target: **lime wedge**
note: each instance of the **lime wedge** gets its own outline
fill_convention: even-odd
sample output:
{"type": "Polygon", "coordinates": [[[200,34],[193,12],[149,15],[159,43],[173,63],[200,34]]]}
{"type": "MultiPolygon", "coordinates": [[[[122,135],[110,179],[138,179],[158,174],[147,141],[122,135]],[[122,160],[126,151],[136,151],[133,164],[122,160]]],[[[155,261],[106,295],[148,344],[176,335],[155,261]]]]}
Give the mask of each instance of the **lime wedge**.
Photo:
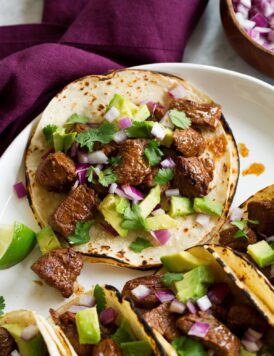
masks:
{"type": "Polygon", "coordinates": [[[29,228],[26,225],[16,222],[11,225],[0,225],[0,269],[5,269],[10,267],[20,262],[30,253],[34,246],[36,241],[36,234],[29,228]]]}

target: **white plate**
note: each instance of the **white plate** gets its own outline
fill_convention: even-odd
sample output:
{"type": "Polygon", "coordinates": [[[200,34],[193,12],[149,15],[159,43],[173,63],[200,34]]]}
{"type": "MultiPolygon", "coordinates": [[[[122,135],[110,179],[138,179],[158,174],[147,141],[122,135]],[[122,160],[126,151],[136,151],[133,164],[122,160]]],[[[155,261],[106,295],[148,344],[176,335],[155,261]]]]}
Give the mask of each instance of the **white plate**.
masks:
{"type": "MultiPolygon", "coordinates": [[[[213,98],[217,102],[222,105],[224,114],[238,142],[245,143],[250,150],[250,154],[248,158],[241,159],[241,169],[248,167],[250,163],[259,162],[265,165],[265,172],[259,176],[241,176],[234,202],[236,206],[254,192],[274,182],[274,161],[273,148],[274,126],[274,88],[266,83],[250,77],[234,72],[212,67],[188,64],[155,64],[138,67],[140,68],[166,72],[178,75],[190,81],[213,98]]],[[[39,255],[38,247],[21,263],[10,269],[0,272],[0,295],[4,295],[6,302],[6,310],[18,308],[32,308],[46,315],[49,307],[57,307],[63,300],[57,291],[45,285],[40,286],[33,281],[38,280],[37,276],[30,270],[30,266],[39,255]]],[[[9,147],[0,160],[1,183],[0,188],[0,223],[10,223],[16,220],[23,222],[33,228],[38,229],[26,199],[18,200],[13,191],[12,185],[17,181],[24,180],[23,154],[29,137],[31,127],[31,123],[14,141],[9,147]]],[[[87,289],[96,283],[109,283],[121,288],[125,281],[145,273],[111,266],[95,264],[86,264],[79,278],[79,284],[87,289]]]]}

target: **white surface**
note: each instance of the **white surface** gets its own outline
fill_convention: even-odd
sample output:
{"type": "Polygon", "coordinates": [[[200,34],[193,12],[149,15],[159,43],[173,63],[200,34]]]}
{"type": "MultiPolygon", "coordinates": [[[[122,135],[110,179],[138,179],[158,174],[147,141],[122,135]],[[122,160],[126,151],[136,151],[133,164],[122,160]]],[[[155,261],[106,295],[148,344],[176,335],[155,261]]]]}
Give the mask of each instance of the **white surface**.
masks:
{"type": "MultiPolygon", "coordinates": [[[[250,150],[250,157],[241,160],[242,168],[246,168],[251,162],[262,162],[266,168],[265,173],[260,176],[241,176],[234,202],[236,206],[254,192],[273,182],[274,170],[273,145],[274,127],[274,88],[256,79],[239,74],[212,67],[204,67],[188,64],[160,64],[156,65],[144,66],[144,68],[173,73],[182,76],[204,91],[222,105],[224,114],[232,129],[238,142],[244,142],[250,150]]],[[[8,270],[0,271],[0,294],[6,298],[7,310],[20,307],[27,308],[32,308],[46,315],[49,306],[55,307],[63,301],[58,292],[46,285],[40,286],[34,283],[38,278],[30,269],[30,265],[39,255],[37,247],[23,262],[8,270]]],[[[0,163],[0,172],[2,172],[0,190],[0,223],[7,223],[19,220],[34,228],[38,229],[26,199],[18,200],[14,194],[12,186],[15,181],[24,179],[24,170],[22,164],[24,150],[27,143],[31,127],[30,124],[16,139],[1,158],[0,163]]],[[[126,280],[145,273],[106,265],[86,264],[79,279],[79,284],[87,288],[96,283],[105,283],[112,284],[120,288],[126,280]]]]}

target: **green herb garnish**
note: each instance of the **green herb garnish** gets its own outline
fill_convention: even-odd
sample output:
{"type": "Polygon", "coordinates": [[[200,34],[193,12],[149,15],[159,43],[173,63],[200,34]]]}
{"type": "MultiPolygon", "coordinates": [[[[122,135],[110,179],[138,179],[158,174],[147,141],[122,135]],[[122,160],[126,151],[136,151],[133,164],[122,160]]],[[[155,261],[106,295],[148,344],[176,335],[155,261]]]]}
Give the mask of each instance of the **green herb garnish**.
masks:
{"type": "Polygon", "coordinates": [[[234,237],[237,238],[243,237],[248,238],[247,232],[248,233],[247,225],[248,223],[252,224],[256,224],[260,223],[256,220],[242,219],[244,220],[235,220],[230,223],[238,228],[238,230],[235,234],[234,237]]]}
{"type": "Polygon", "coordinates": [[[129,245],[129,249],[135,252],[135,253],[139,253],[143,251],[145,249],[152,246],[152,244],[147,240],[140,237],[138,237],[129,245]]]}
{"type": "Polygon", "coordinates": [[[78,123],[85,124],[89,122],[89,118],[85,117],[86,116],[79,115],[75,113],[73,114],[67,119],[66,124],[73,124],[78,123]]]}
{"type": "Polygon", "coordinates": [[[165,184],[171,180],[173,179],[174,173],[172,169],[170,168],[161,168],[163,169],[159,169],[159,170],[154,178],[154,182],[157,184],[161,185],[165,184]]]}
{"type": "Polygon", "coordinates": [[[161,277],[161,281],[166,287],[170,287],[172,283],[178,281],[182,280],[184,276],[183,273],[167,272],[161,277]]]}
{"type": "Polygon", "coordinates": [[[124,318],[119,326],[119,327],[112,336],[111,338],[119,345],[122,343],[136,340],[135,336],[134,335],[131,330],[131,328],[128,321],[125,319],[124,318]]]}
{"type": "Polygon", "coordinates": [[[94,297],[96,301],[96,305],[98,313],[100,313],[105,309],[106,305],[106,300],[105,293],[102,287],[97,284],[96,285],[94,289],[94,297]]]}
{"type": "Polygon", "coordinates": [[[172,346],[176,351],[179,356],[205,356],[208,354],[207,353],[204,349],[203,345],[198,341],[186,336],[181,336],[181,337],[174,339],[171,343],[172,346]]]}
{"type": "Polygon", "coordinates": [[[131,126],[125,130],[126,133],[128,137],[139,138],[147,138],[151,137],[151,131],[153,127],[154,123],[153,121],[143,121],[139,122],[137,121],[133,121],[132,126],[131,126]]]}
{"type": "Polygon", "coordinates": [[[143,218],[141,214],[140,207],[136,204],[132,206],[132,208],[129,207],[125,209],[124,215],[124,219],[121,224],[121,227],[128,230],[136,230],[140,229],[143,230],[147,230],[147,224],[146,219],[143,218]]]}
{"type": "Polygon", "coordinates": [[[116,182],[117,181],[117,177],[116,175],[111,168],[107,168],[106,170],[102,171],[98,168],[94,167],[89,167],[86,174],[88,182],[93,183],[94,183],[94,171],[98,177],[98,181],[102,186],[107,187],[111,184],[116,182]]]}
{"type": "Polygon", "coordinates": [[[160,143],[156,140],[151,140],[146,147],[144,151],[145,155],[147,158],[151,166],[154,166],[160,163],[161,159],[162,155],[163,157],[163,152],[159,149],[160,143]]]}
{"type": "Polygon", "coordinates": [[[51,144],[53,143],[53,133],[57,130],[58,126],[56,125],[52,125],[50,124],[46,126],[43,129],[43,133],[48,143],[51,144]]]}
{"type": "Polygon", "coordinates": [[[169,116],[171,121],[175,126],[180,128],[185,129],[189,128],[191,125],[191,121],[186,115],[183,111],[179,111],[175,109],[173,109],[169,111],[169,116]]]}
{"type": "Polygon", "coordinates": [[[0,296],[0,316],[4,314],[5,304],[5,300],[3,296],[0,296]]]}
{"type": "Polygon", "coordinates": [[[114,157],[110,157],[109,160],[108,159],[110,165],[117,165],[121,163],[122,159],[122,158],[121,156],[118,156],[114,157]]]}
{"type": "Polygon", "coordinates": [[[82,223],[77,221],[76,226],[74,233],[68,236],[68,240],[70,244],[75,245],[87,243],[90,240],[89,231],[91,227],[91,226],[95,224],[95,220],[90,220],[82,223]]]}

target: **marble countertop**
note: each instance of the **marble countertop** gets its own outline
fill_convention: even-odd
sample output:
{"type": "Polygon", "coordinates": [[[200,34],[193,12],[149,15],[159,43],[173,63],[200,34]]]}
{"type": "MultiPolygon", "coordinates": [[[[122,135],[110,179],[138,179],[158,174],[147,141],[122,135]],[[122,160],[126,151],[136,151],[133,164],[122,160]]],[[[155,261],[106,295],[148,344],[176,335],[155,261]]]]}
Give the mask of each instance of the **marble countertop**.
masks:
{"type": "MultiPolygon", "coordinates": [[[[243,61],[231,47],[226,38],[220,21],[219,10],[219,0],[210,0],[206,10],[201,19],[189,42],[184,55],[184,62],[195,63],[216,66],[244,73],[265,81],[274,85],[274,80],[262,74],[243,61]]],[[[43,0],[0,0],[0,26],[3,25],[40,22],[43,8],[43,0]]]]}

